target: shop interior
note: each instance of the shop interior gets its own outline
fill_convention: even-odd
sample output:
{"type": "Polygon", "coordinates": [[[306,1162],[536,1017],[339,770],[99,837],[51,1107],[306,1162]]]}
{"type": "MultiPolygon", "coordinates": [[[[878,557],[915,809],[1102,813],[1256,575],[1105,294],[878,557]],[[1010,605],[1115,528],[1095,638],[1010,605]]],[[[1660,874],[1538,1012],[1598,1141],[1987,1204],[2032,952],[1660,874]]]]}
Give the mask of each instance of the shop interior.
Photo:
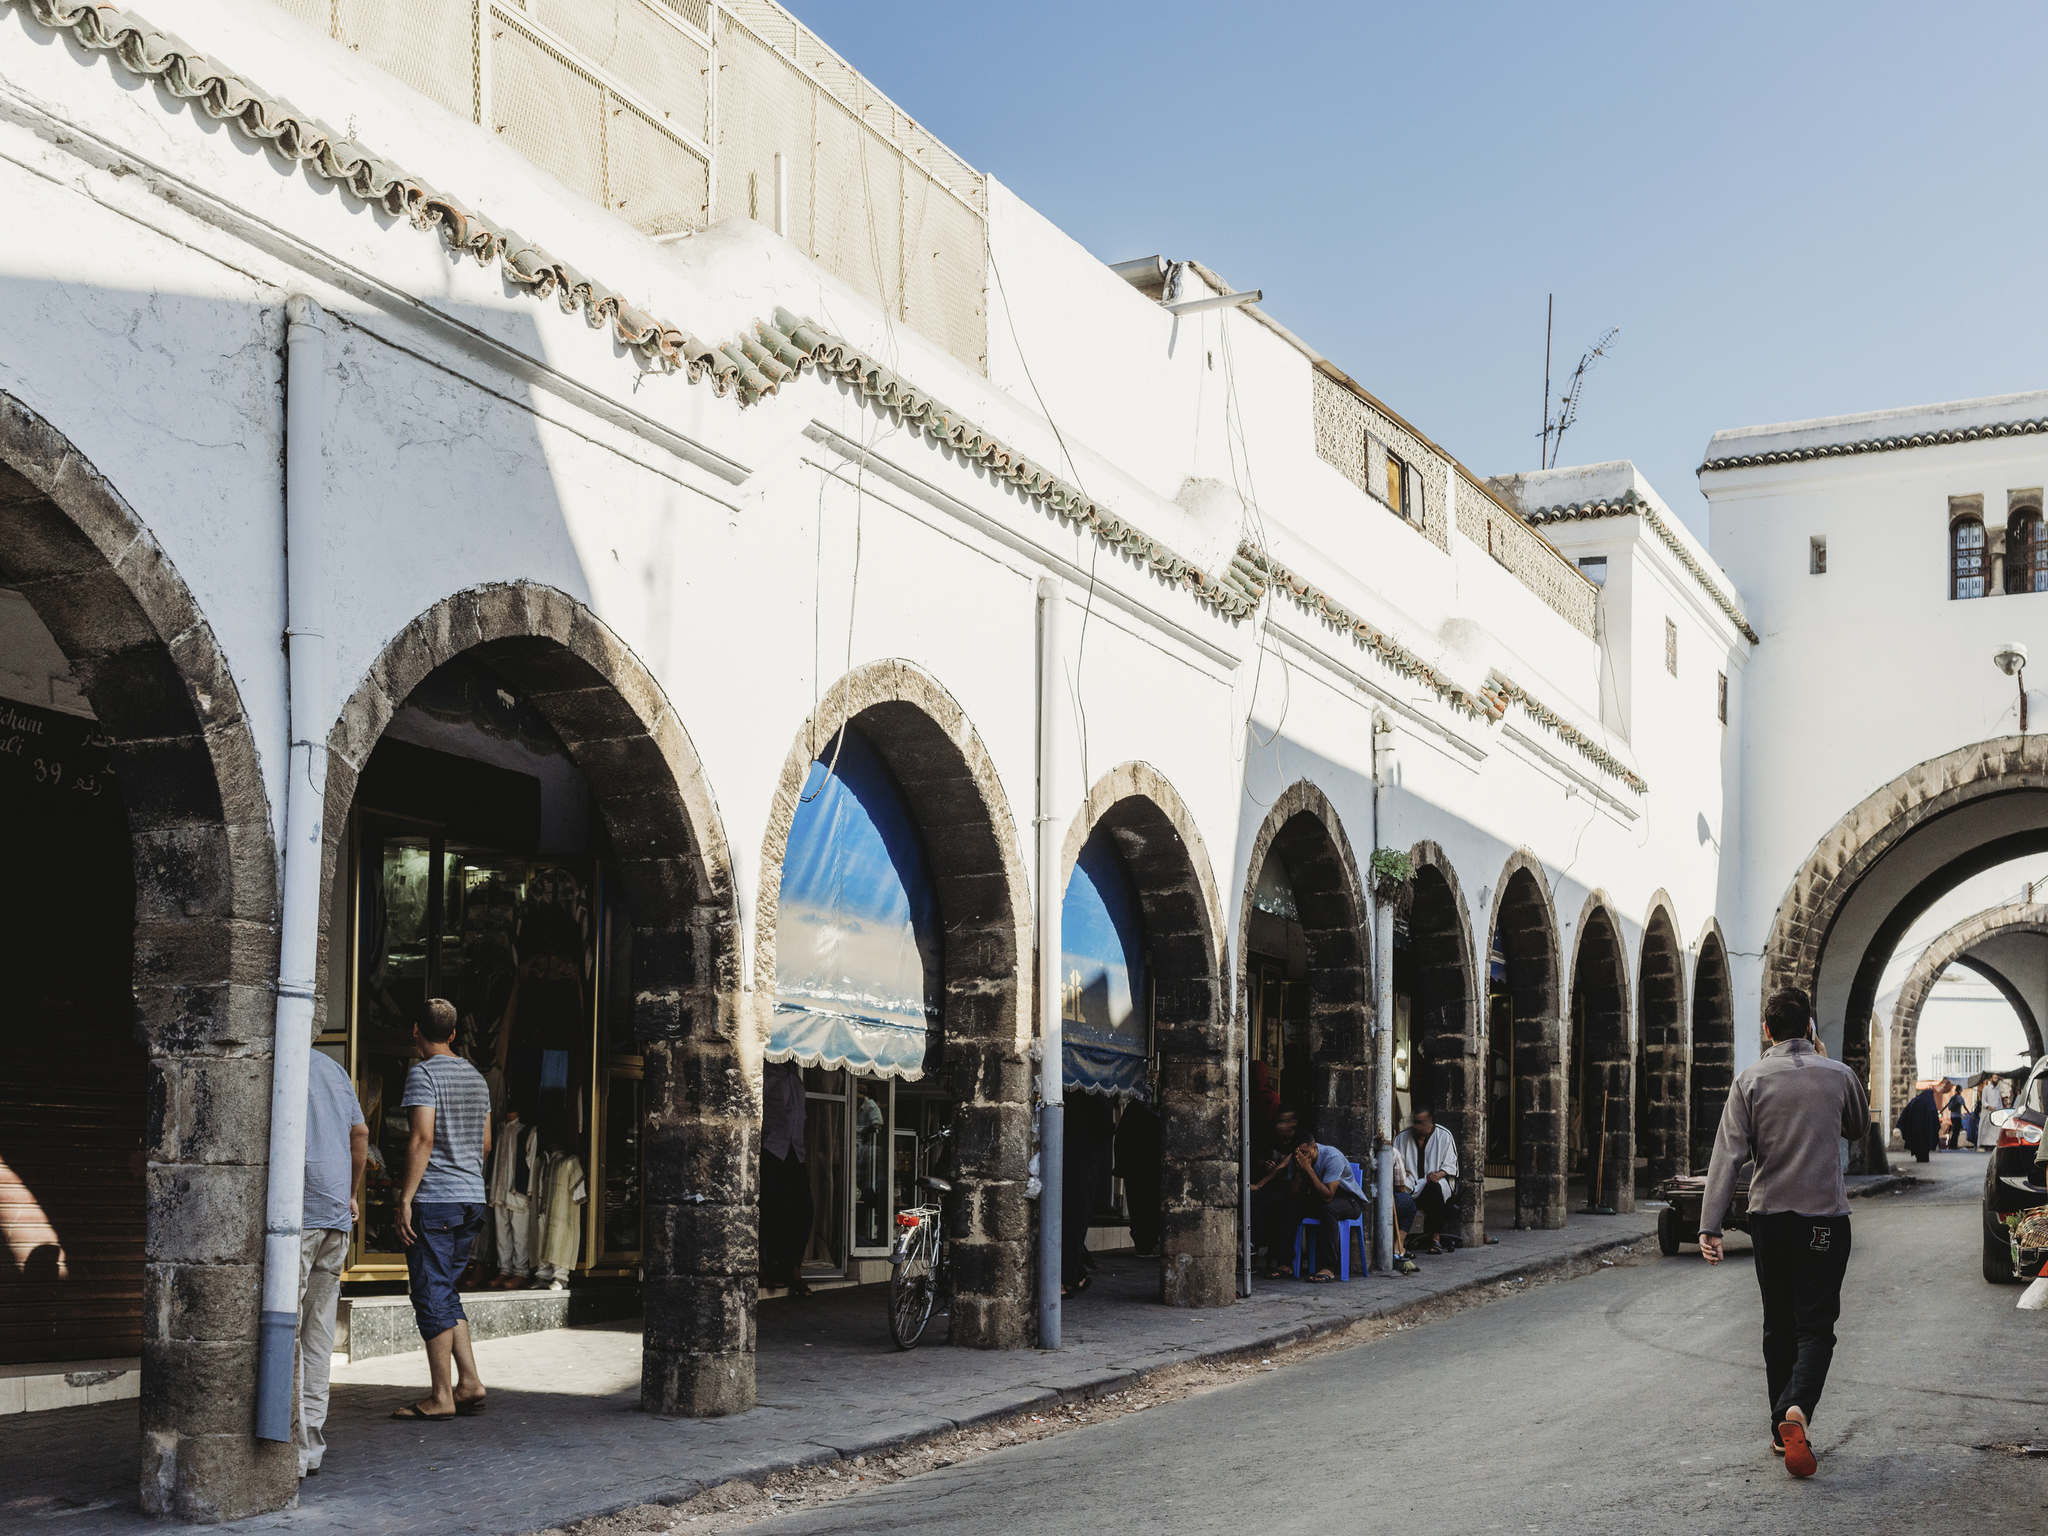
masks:
{"type": "Polygon", "coordinates": [[[428,997],[448,997],[460,1015],[456,1049],[481,1070],[491,1090],[494,1147],[486,1175],[491,1211],[464,1289],[552,1289],[635,1276],[641,1252],[640,1058],[631,1035],[629,928],[606,881],[602,828],[581,775],[544,719],[481,663],[461,657],[430,674],[396,713],[360,777],[346,835],[347,867],[337,879],[329,933],[345,936],[318,1047],[340,1060],[355,1083],[372,1139],[362,1210],[344,1281],[351,1293],[402,1286],[406,1264],[396,1231],[396,1197],[402,1186],[410,1122],[399,1101],[414,1054],[412,1028],[428,997]]]}

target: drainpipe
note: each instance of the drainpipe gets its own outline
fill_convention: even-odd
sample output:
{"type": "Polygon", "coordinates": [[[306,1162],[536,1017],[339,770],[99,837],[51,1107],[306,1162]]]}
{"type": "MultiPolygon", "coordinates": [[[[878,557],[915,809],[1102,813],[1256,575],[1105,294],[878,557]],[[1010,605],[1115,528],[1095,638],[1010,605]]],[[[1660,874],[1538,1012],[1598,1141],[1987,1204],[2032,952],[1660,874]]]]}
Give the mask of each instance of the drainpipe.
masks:
{"type": "Polygon", "coordinates": [[[326,694],[323,580],[321,575],[322,501],[321,427],[326,359],[324,317],[314,301],[296,294],[287,300],[285,522],[288,677],[288,768],[285,791],[280,956],[277,983],[257,1395],[257,1437],[287,1443],[292,1437],[308,1075],[313,1031],[323,829],[325,754],[320,738],[326,694]]]}
{"type": "MultiPolygon", "coordinates": [[[[1375,1056],[1375,1124],[1378,1147],[1375,1175],[1375,1225],[1374,1264],[1383,1273],[1392,1271],[1394,1246],[1393,1147],[1394,993],[1392,971],[1393,931],[1393,903],[1380,899],[1374,877],[1370,897],[1374,928],[1373,962],[1376,981],[1375,1056]]],[[[1383,712],[1375,711],[1372,724],[1372,849],[1375,856],[1382,847],[1380,793],[1393,756],[1391,724],[1383,712]]]]}
{"type": "Polygon", "coordinates": [[[1038,1343],[1043,1350],[1061,1348],[1061,1284],[1063,1241],[1063,1070],[1060,839],[1056,823],[1058,684],[1061,673],[1060,619],[1064,603],[1063,583],[1051,576],[1038,578],[1038,741],[1036,829],[1037,879],[1037,992],[1040,1045],[1040,1193],[1038,1244],[1038,1343]]]}

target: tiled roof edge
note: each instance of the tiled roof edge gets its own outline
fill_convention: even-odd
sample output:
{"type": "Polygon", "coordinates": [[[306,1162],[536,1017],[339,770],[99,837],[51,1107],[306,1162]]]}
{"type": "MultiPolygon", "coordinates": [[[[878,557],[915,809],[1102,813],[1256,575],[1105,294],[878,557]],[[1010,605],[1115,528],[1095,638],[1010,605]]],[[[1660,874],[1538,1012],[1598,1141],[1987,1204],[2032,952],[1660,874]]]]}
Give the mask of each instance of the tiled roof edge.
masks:
{"type": "Polygon", "coordinates": [[[1728,594],[1685,545],[1654,506],[1631,488],[1618,498],[1538,508],[1526,514],[1526,521],[1534,526],[1573,521],[1633,515],[1641,517],[1750,643],[1755,644],[1761,640],[1737,602],[1728,594]]]}
{"type": "Polygon", "coordinates": [[[1388,633],[1250,544],[1244,544],[1232,564],[1232,580],[1261,597],[1271,588],[1279,588],[1305,611],[1350,635],[1354,642],[1399,675],[1418,681],[1455,709],[1476,719],[1499,721],[1510,703],[1520,706],[1536,722],[1567,743],[1598,768],[1640,795],[1648,793],[1648,783],[1607,749],[1495,668],[1477,694],[1444,677],[1425,660],[1388,633]]]}
{"type": "Polygon", "coordinates": [[[1243,618],[1257,605],[1235,583],[1213,577],[978,425],[952,410],[824,328],[782,309],[750,335],[716,347],[630,303],[625,297],[314,119],[130,12],[77,0],[0,0],[26,10],[45,27],[70,34],[84,49],[108,54],[138,77],[160,81],[166,89],[363,200],[442,237],[483,264],[499,263],[508,279],[540,299],[554,295],[565,312],[581,311],[590,325],[606,326],[649,367],[711,382],[716,393],[756,402],[808,366],[844,379],[915,429],[988,468],[1066,520],[1085,526],[1108,547],[1139,560],[1229,618],[1243,618]]]}
{"type": "Polygon", "coordinates": [[[1970,442],[1995,438],[2048,434],[2048,417],[1903,435],[1882,436],[1841,443],[1831,443],[1706,459],[1696,473],[1807,461],[1970,442]]]}

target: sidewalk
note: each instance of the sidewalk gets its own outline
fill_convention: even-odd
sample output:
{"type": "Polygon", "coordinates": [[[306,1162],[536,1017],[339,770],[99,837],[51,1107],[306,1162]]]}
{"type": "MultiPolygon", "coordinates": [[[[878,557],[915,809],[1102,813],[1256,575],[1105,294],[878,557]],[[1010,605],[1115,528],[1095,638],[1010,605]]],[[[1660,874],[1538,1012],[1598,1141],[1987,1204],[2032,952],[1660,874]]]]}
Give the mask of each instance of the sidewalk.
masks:
{"type": "MultiPolygon", "coordinates": [[[[1282,1348],[1370,1319],[1392,1316],[1446,1296],[1554,1268],[1653,1237],[1656,1208],[1625,1216],[1573,1216],[1561,1231],[1501,1232],[1499,1243],[1429,1260],[1417,1277],[1381,1275],[1321,1287],[1260,1280],[1252,1297],[1225,1309],[1180,1312],[1156,1304],[1157,1266],[1119,1254],[1102,1258],[1095,1287],[1065,1307],[1063,1351],[958,1352],[935,1340],[906,1355],[891,1347],[878,1287],[761,1304],[758,1329],[758,1408],[720,1420],[660,1420],[637,1411],[640,1342],[637,1323],[612,1324],[484,1342],[475,1349],[492,1396],[486,1416],[431,1426],[390,1421],[388,1412],[416,1395],[425,1378],[419,1352],[336,1367],[325,1471],[305,1485],[299,1508],[242,1522],[237,1531],[400,1536],[423,1530],[518,1533],[646,1502],[681,1499],[708,1485],[895,1447],[911,1440],[1121,1385],[1153,1369],[1282,1348]]],[[[135,1510],[135,1405],[128,1401],[0,1420],[0,1528],[48,1530],[56,1536],[157,1530],[135,1510]]],[[[1883,1176],[1852,1179],[1856,1194],[1878,1193],[1913,1181],[1883,1176]]]]}
{"type": "MultiPolygon", "coordinates": [[[[1278,1348],[1457,1293],[1544,1271],[1654,1236],[1656,1209],[1625,1216],[1573,1216],[1561,1231],[1501,1232],[1499,1243],[1428,1260],[1417,1277],[1381,1275],[1325,1286],[1259,1281],[1252,1297],[1223,1310],[1179,1311],[1156,1304],[1157,1266],[1119,1254],[1101,1258],[1097,1284],[1065,1307],[1063,1351],[957,1352],[935,1341],[905,1355],[890,1345],[879,1287],[762,1303],[758,1331],[759,1407],[719,1420],[660,1420],[637,1411],[640,1341],[637,1323],[610,1324],[480,1343],[475,1349],[492,1397],[486,1416],[444,1424],[397,1423],[386,1416],[424,1385],[423,1354],[396,1355],[335,1368],[326,1470],[304,1486],[299,1508],[239,1524],[237,1531],[399,1536],[421,1531],[523,1532],[640,1503],[679,1499],[718,1482],[859,1454],[1121,1384],[1154,1369],[1278,1348]]],[[[134,1509],[136,1405],[127,1401],[0,1420],[0,1528],[48,1530],[53,1536],[160,1529],[134,1509]]],[[[1860,1196],[1912,1182],[1880,1175],[1852,1180],[1860,1196]]]]}

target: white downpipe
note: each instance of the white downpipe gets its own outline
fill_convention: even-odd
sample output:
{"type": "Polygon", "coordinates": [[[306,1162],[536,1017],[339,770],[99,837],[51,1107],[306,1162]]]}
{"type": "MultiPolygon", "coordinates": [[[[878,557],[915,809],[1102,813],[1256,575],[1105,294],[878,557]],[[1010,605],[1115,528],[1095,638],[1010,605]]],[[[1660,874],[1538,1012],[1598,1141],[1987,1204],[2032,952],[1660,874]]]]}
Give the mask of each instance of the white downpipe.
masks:
{"type": "Polygon", "coordinates": [[[1045,1349],[1061,1348],[1061,1279],[1063,1243],[1063,1079],[1061,887],[1061,840],[1056,818],[1060,681],[1063,675],[1060,625],[1065,599],[1061,580],[1042,576],[1037,583],[1038,617],[1038,719],[1036,815],[1036,982],[1040,1045],[1040,1179],[1038,1250],[1038,1344],[1045,1349]]]}
{"type": "Polygon", "coordinates": [[[292,1435],[308,1077],[313,1032],[323,833],[325,753],[322,738],[326,700],[325,595],[322,574],[322,426],[326,364],[325,318],[313,300],[295,294],[287,301],[285,518],[288,673],[288,770],[285,790],[280,953],[277,983],[257,1399],[257,1435],[264,1440],[290,1442],[292,1435]]]}
{"type": "MultiPolygon", "coordinates": [[[[1369,879],[1374,934],[1373,963],[1376,986],[1374,1034],[1375,1042],[1375,1127],[1378,1146],[1375,1175],[1375,1223],[1374,1264],[1383,1274],[1392,1270],[1394,1245],[1393,1148],[1394,993],[1392,972],[1393,904],[1378,898],[1376,877],[1369,879]]],[[[1391,726],[1384,715],[1375,711],[1372,727],[1373,778],[1371,843],[1374,856],[1382,846],[1380,800],[1386,768],[1390,766],[1392,754],[1391,726]]]]}

